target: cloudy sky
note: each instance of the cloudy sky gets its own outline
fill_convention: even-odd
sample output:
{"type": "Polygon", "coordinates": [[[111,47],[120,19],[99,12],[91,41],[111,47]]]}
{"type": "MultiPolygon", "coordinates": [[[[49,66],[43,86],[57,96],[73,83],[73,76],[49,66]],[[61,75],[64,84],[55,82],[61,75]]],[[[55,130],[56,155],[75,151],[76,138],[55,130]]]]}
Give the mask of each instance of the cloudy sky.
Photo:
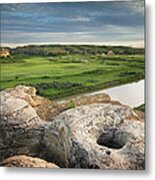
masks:
{"type": "Polygon", "coordinates": [[[143,46],[144,42],[144,0],[139,0],[137,1],[125,1],[93,2],[87,2],[49,3],[45,3],[13,4],[1,4],[1,43],[3,44],[12,45],[46,43],[53,44],[67,43],[76,44],[109,44],[126,45],[143,46]]]}

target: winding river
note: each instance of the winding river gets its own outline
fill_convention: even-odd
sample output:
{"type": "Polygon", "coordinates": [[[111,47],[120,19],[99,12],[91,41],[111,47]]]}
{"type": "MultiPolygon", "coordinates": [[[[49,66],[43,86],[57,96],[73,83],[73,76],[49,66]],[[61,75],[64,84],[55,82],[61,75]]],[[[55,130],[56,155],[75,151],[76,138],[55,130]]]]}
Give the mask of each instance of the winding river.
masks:
{"type": "Polygon", "coordinates": [[[122,85],[115,87],[102,90],[87,94],[88,95],[93,95],[97,94],[106,93],[110,96],[112,100],[117,100],[124,104],[128,105],[132,107],[135,107],[140,105],[144,103],[145,86],[144,80],[140,80],[140,81],[123,85],[122,85]]]}

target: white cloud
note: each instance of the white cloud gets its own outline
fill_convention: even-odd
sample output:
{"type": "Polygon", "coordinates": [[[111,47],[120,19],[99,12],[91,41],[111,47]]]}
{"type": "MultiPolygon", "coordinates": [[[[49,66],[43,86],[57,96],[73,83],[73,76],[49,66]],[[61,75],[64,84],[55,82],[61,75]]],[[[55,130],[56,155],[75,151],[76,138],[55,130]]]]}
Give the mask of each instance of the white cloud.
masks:
{"type": "Polygon", "coordinates": [[[70,19],[70,21],[77,22],[89,22],[90,20],[90,18],[82,16],[77,16],[74,18],[70,19]]]}
{"type": "Polygon", "coordinates": [[[119,45],[124,44],[136,44],[137,47],[139,43],[140,44],[144,44],[144,28],[143,26],[133,27],[114,25],[103,25],[99,27],[93,27],[87,31],[81,32],[82,31],[76,32],[33,32],[26,32],[14,31],[10,33],[10,31],[2,31],[1,34],[1,41],[4,45],[4,43],[11,44],[27,44],[34,43],[32,44],[41,43],[47,43],[52,44],[67,43],[78,44],[76,43],[85,44],[94,44],[98,44],[111,43],[119,45]]]}

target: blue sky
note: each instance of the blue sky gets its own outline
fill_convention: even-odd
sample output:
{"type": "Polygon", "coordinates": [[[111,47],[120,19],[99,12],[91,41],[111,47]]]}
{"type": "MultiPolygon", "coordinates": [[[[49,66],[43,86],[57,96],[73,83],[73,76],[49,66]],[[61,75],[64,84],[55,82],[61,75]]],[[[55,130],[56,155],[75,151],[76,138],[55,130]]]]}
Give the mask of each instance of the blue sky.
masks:
{"type": "Polygon", "coordinates": [[[75,44],[115,44],[120,45],[124,44],[129,45],[143,45],[144,41],[144,0],[140,0],[138,1],[128,1],[90,2],[54,3],[40,3],[18,4],[1,4],[1,40],[2,44],[12,45],[45,43],[52,44],[68,43],[75,44]]]}

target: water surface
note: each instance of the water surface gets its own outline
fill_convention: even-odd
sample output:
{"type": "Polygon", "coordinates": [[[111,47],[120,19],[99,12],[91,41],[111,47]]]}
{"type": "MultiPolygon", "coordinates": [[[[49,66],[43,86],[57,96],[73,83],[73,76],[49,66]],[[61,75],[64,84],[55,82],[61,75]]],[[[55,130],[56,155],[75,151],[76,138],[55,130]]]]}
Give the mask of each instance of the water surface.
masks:
{"type": "Polygon", "coordinates": [[[144,103],[144,93],[145,85],[144,80],[140,80],[140,81],[123,85],[115,87],[102,90],[91,93],[88,95],[94,95],[104,93],[108,94],[111,98],[113,100],[117,100],[121,102],[123,104],[130,105],[128,106],[134,107],[138,106],[144,103]]]}

